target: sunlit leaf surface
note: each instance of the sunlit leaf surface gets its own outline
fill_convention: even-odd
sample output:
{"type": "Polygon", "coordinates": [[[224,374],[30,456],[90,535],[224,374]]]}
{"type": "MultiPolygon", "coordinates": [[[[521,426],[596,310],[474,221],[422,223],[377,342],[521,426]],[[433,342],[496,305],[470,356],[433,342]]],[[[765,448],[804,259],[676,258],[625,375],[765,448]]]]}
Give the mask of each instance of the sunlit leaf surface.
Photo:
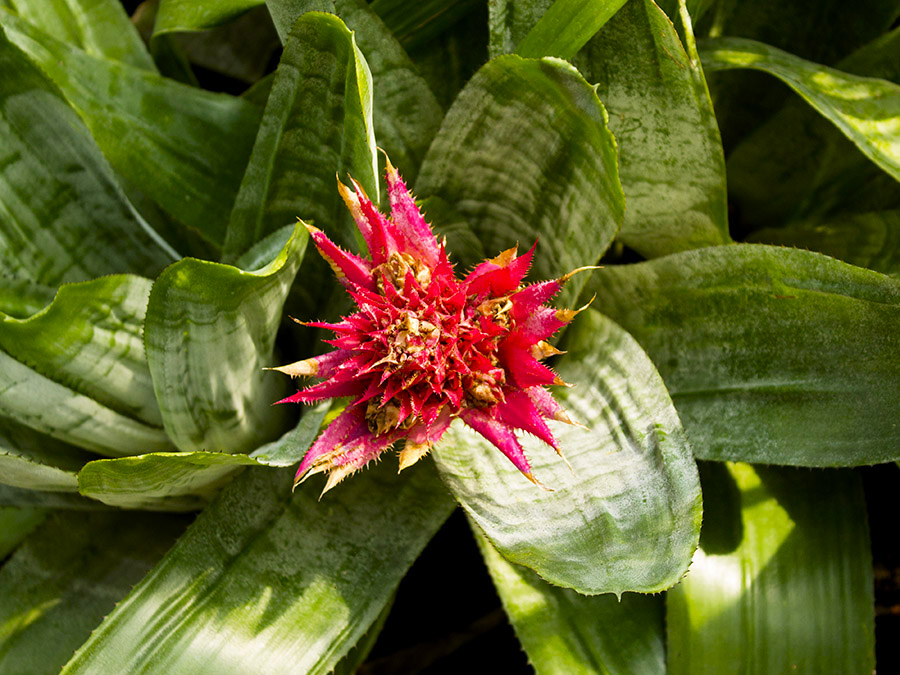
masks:
{"type": "Polygon", "coordinates": [[[0,671],[7,673],[56,673],[98,624],[162,556],[184,529],[186,521],[179,517],[132,513],[57,513],[50,515],[44,523],[30,535],[0,571],[0,671]]]}
{"type": "Polygon", "coordinates": [[[113,611],[62,671],[69,674],[208,672],[220,673],[277,672],[328,673],[375,621],[407,569],[454,507],[431,467],[424,463],[398,477],[387,465],[367,470],[318,502],[319,486],[310,482],[290,496],[292,470],[250,469],[237,478],[198,519],[161,563],[113,611]]]}
{"type": "Polygon", "coordinates": [[[897,404],[894,384],[900,375],[895,337],[900,329],[900,281],[811,252],[748,244],[701,249],[634,265],[609,267],[595,272],[590,287],[598,296],[594,306],[616,320],[640,342],[662,374],[698,458],[810,466],[852,466],[900,459],[900,428],[895,423],[897,404]]]}
{"type": "Polygon", "coordinates": [[[785,673],[799,671],[822,673],[874,673],[874,620],[872,567],[863,495],[858,477],[849,471],[818,471],[732,464],[704,467],[703,482],[708,511],[721,516],[705,524],[701,543],[686,579],[667,594],[668,663],[671,674],[743,672],[785,673]]]}
{"type": "MultiPolygon", "coordinates": [[[[601,256],[617,232],[623,217],[624,201],[618,179],[615,142],[606,125],[607,114],[590,85],[569,64],[557,59],[528,60],[508,55],[491,61],[470,81],[449,112],[426,157],[416,187],[419,198],[440,197],[466,219],[490,257],[517,244],[524,249],[539,241],[532,271],[532,278],[556,278],[578,267],[593,264],[601,256]]],[[[561,297],[571,300],[583,281],[575,277],[561,297]]]]}
{"type": "Polygon", "coordinates": [[[173,442],[182,451],[212,450],[247,452],[284,431],[286,409],[271,405],[281,398],[284,381],[262,369],[272,365],[274,341],[283,305],[306,248],[308,233],[299,223],[278,253],[266,266],[244,270],[232,266],[187,258],[167,268],[154,284],[148,306],[144,332],[150,370],[164,425],[173,442]]]}
{"type": "Polygon", "coordinates": [[[564,673],[573,675],[618,674],[661,675],[665,673],[665,640],[663,596],[644,596],[628,593],[620,599],[612,595],[590,597],[549,584],[531,571],[506,561],[483,536],[478,536],[478,543],[506,612],[536,672],[540,674],[564,673]]]}
{"type": "Polygon", "coordinates": [[[553,491],[544,491],[529,482],[496,448],[466,428],[455,426],[433,452],[443,478],[476,524],[507,559],[535,570],[543,579],[587,594],[660,591],[676,583],[686,570],[700,530],[701,502],[696,468],[675,410],[656,370],[635,341],[611,321],[591,310],[568,329],[564,346],[569,352],[557,365],[561,377],[576,386],[556,394],[572,418],[588,427],[584,429],[553,422],[553,431],[572,470],[550,448],[531,436],[521,438],[537,479],[553,491]]]}

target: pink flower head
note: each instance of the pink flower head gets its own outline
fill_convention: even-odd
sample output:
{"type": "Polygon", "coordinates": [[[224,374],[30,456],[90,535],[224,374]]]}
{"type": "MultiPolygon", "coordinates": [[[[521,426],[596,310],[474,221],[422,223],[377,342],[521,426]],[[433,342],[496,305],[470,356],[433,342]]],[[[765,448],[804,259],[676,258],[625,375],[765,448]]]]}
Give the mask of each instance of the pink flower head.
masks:
{"type": "Polygon", "coordinates": [[[541,360],[560,352],[545,341],[578,312],[544,306],[574,272],[559,279],[522,286],[536,247],[519,256],[515,247],[479,264],[463,280],[456,279],[443,244],[438,242],[395,168],[387,162],[387,180],[392,219],[381,214],[354,180],[354,192],[339,182],[339,190],[367,244],[370,259],[341,250],[319,229],[306,225],[317,248],[356,303],[356,311],[337,323],[312,322],[304,324],[334,331],[334,351],[276,369],[291,376],[314,376],[322,380],[279,402],[307,403],[335,397],[352,397],[351,403],[320,435],[303,458],[294,485],[311,475],[328,471],[326,491],[401,440],[406,439],[399,457],[400,471],[422,458],[458,417],[493,444],[531,481],[537,483],[514,429],[529,432],[560,452],[546,419],[573,423],[544,386],[565,383],[541,360]]]}

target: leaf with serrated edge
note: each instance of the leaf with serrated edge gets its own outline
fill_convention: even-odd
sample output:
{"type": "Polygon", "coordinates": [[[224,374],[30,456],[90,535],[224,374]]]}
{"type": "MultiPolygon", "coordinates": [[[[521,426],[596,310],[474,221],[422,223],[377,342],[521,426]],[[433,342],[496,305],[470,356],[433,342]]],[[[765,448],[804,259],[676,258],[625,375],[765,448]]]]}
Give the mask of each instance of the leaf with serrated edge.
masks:
{"type": "MultiPolygon", "coordinates": [[[[373,121],[375,135],[395,166],[399,168],[407,184],[413,184],[423,158],[440,124],[443,112],[434,95],[390,30],[386,27],[370,5],[363,0],[336,0],[330,3],[319,0],[269,0],[267,4],[280,35],[285,39],[296,18],[303,12],[316,10],[330,11],[338,15],[354,33],[357,42],[369,66],[375,86],[372,90],[373,121]]],[[[404,10],[407,15],[412,9],[407,4],[404,10]]]]}
{"type": "Polygon", "coordinates": [[[527,481],[501,453],[474,433],[455,426],[434,450],[435,461],[446,483],[480,529],[508,560],[532,569],[553,584],[570,587],[584,594],[660,591],[671,586],[685,573],[700,532],[701,499],[696,467],[676,413],[658,373],[635,341],[612,321],[589,309],[567,330],[564,347],[570,352],[559,363],[559,375],[576,386],[557,395],[569,415],[588,429],[551,422],[555,436],[573,471],[549,447],[532,437],[521,438],[536,478],[553,492],[543,491],[527,481]]]}
{"type": "Polygon", "coordinates": [[[283,304],[306,249],[309,234],[300,222],[273,261],[258,269],[245,271],[233,266],[187,258],[167,268],[153,286],[147,311],[144,333],[151,376],[166,430],[181,451],[216,450],[228,452],[247,452],[284,431],[286,407],[273,405],[286,383],[263,369],[272,365],[275,334],[281,321],[283,304]]]}
{"type": "Polygon", "coordinates": [[[477,541],[507,615],[532,665],[538,673],[563,673],[567,675],[620,674],[663,675],[665,671],[665,637],[663,597],[626,594],[620,599],[610,595],[589,597],[567,589],[552,586],[528,569],[510,563],[502,557],[483,535],[476,533],[477,541]]]}
{"type": "Polygon", "coordinates": [[[698,458],[807,466],[852,466],[900,459],[900,429],[895,423],[897,405],[895,386],[900,374],[895,336],[900,334],[900,281],[811,252],[750,244],[738,244],[685,252],[634,265],[607,267],[594,273],[588,289],[598,294],[594,306],[614,319],[637,339],[653,360],[666,383],[698,458]]]}
{"type": "MultiPolygon", "coordinates": [[[[557,59],[528,60],[506,55],[489,62],[470,81],[447,114],[423,164],[416,186],[419,198],[439,197],[455,208],[481,240],[488,255],[495,255],[516,243],[525,248],[540,239],[531,274],[535,278],[556,278],[578,267],[594,263],[603,254],[617,232],[623,218],[624,200],[618,178],[616,142],[606,126],[607,114],[592,88],[571,65],[557,59]]],[[[574,298],[585,280],[575,276],[560,296],[562,304],[574,298]]]]}
{"type": "Polygon", "coordinates": [[[86,396],[55,382],[0,351],[0,414],[67,443],[107,456],[121,456],[150,451],[164,451],[173,449],[170,441],[162,429],[150,426],[119,413],[86,396]]]}
{"type": "Polygon", "coordinates": [[[328,673],[359,639],[378,616],[407,569],[454,507],[430,465],[424,463],[399,477],[388,465],[367,470],[318,502],[318,487],[307,483],[290,496],[292,470],[249,469],[231,483],[201,515],[162,562],[108,616],[65,667],[62,673],[142,672],[146,673],[207,672],[223,675],[262,672],[328,673]]]}
{"type": "Polygon", "coordinates": [[[248,166],[235,201],[228,227],[223,260],[233,261],[258,241],[300,217],[334,233],[345,246],[354,240],[348,236],[353,222],[336,187],[335,175],[346,181],[348,173],[363,186],[374,201],[379,197],[372,120],[371,78],[366,62],[347,27],[336,16],[312,12],[303,15],[296,21],[287,40],[275,77],[248,166]]]}
{"type": "Polygon", "coordinates": [[[163,426],[154,394],[143,345],[142,328],[152,281],[141,277],[118,275],[61,287],[51,304],[27,318],[17,319],[0,312],[0,348],[45,376],[93,399],[121,413],[153,426],[163,426]]]}

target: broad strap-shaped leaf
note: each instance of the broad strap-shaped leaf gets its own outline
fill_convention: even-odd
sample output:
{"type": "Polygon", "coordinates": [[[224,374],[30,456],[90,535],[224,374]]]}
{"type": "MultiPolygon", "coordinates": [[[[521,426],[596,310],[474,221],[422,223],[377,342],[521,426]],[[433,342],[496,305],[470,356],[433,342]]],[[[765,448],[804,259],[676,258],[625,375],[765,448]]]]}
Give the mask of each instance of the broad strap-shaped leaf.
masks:
{"type": "MultiPolygon", "coordinates": [[[[525,248],[540,239],[532,273],[535,278],[555,278],[577,267],[593,264],[603,254],[622,223],[624,201],[618,177],[615,140],[607,128],[607,114],[594,91],[572,66],[558,59],[527,60],[516,56],[503,56],[488,63],[470,81],[451,108],[425,159],[416,186],[420,198],[438,197],[453,206],[471,225],[489,255],[495,255],[516,243],[525,248]]],[[[583,282],[575,276],[561,296],[563,302],[574,297],[583,282]]]]}
{"type": "MultiPolygon", "coordinates": [[[[337,14],[352,31],[371,71],[374,87],[371,92],[375,135],[395,166],[399,168],[408,184],[414,183],[420,165],[443,117],[443,111],[434,95],[394,36],[374,11],[374,7],[361,0],[269,0],[267,4],[280,35],[285,39],[297,17],[306,11],[323,10],[337,14]]],[[[405,4],[405,14],[417,11],[405,4]]]]}
{"type": "Polygon", "coordinates": [[[162,427],[162,421],[154,394],[142,338],[142,328],[152,283],[143,277],[118,275],[81,283],[62,286],[53,301],[41,311],[23,319],[13,318],[0,311],[0,349],[45,376],[95,400],[105,406],[152,426],[162,427]]]}
{"type": "Polygon", "coordinates": [[[163,555],[183,530],[186,523],[181,517],[126,513],[71,513],[55,512],[31,535],[0,570],[0,671],[7,673],[56,673],[115,605],[163,555]]]}
{"type": "Polygon", "coordinates": [[[399,477],[384,466],[364,472],[319,503],[317,488],[307,484],[290,497],[291,470],[253,469],[244,472],[205,510],[167,556],[106,619],[62,671],[68,674],[210,672],[221,674],[255,672],[328,673],[380,614],[404,573],[454,507],[431,467],[424,464],[399,477]]]}
{"type": "Polygon", "coordinates": [[[230,22],[255,7],[265,4],[265,0],[160,0],[154,27],[154,38],[165,33],[174,32],[207,30],[230,22]]]}
{"type": "Polygon", "coordinates": [[[688,15],[682,10],[681,19],[685,33],[684,46],[671,21],[652,0],[635,0],[627,4],[587,45],[576,62],[590,80],[599,83],[598,95],[610,111],[609,125],[619,144],[620,178],[626,197],[625,218],[619,238],[630,247],[649,258],[697,247],[729,243],[725,166],[720,136],[704,75],[695,46],[688,15]]]}
{"type": "MultiPolygon", "coordinates": [[[[751,228],[778,226],[792,220],[826,219],[840,212],[860,212],[900,208],[900,184],[867,158],[827,118],[820,115],[803,99],[793,96],[778,112],[735,147],[728,157],[729,192],[745,226],[751,228]]],[[[895,30],[864,46],[836,65],[844,73],[887,80],[900,84],[900,30],[895,30]]]]}
{"type": "Polygon", "coordinates": [[[368,631],[364,634],[344,657],[337,663],[332,672],[333,675],[355,675],[366,660],[376,643],[393,606],[394,595],[383,608],[380,614],[371,625],[368,631]]]}
{"type": "Polygon", "coordinates": [[[754,242],[814,250],[850,263],[896,277],[900,276],[900,210],[889,210],[861,213],[850,213],[836,216],[823,222],[811,221],[800,221],[781,228],[770,228],[757,231],[747,240],[754,242]]]}
{"type": "Polygon", "coordinates": [[[338,232],[345,243],[349,245],[352,220],[335,186],[335,173],[344,181],[349,172],[377,202],[378,195],[377,168],[372,121],[371,78],[365,60],[347,27],[334,15],[313,12],[302,15],[291,30],[272,87],[250,160],[229,223],[223,259],[233,261],[255,243],[287,224],[295,223],[298,217],[314,222],[322,229],[338,232]]]}
{"type": "Polygon", "coordinates": [[[699,458],[808,466],[850,466],[890,461],[900,458],[900,429],[894,423],[898,402],[894,391],[900,372],[895,336],[900,330],[900,281],[811,252],[746,244],[696,250],[630,266],[610,267],[595,272],[589,290],[597,292],[596,306],[634,335],[660,370],[699,458]]]}
{"type": "Polygon", "coordinates": [[[48,510],[34,507],[18,507],[0,506],[0,560],[5,560],[14,549],[46,518],[48,510]]]}
{"type": "Polygon", "coordinates": [[[8,6],[20,16],[54,38],[82,49],[92,55],[124,63],[155,72],[156,68],[151,57],[134,26],[129,19],[121,2],[114,0],[8,0],[8,6]]]}
{"type": "Polygon", "coordinates": [[[546,445],[529,436],[520,439],[533,468],[535,478],[553,491],[537,489],[494,447],[467,429],[451,427],[452,438],[437,444],[433,453],[442,477],[478,527],[509,561],[531,568],[548,581],[586,594],[659,591],[671,586],[684,575],[700,534],[701,498],[696,467],[676,413],[660,377],[637,343],[614,323],[591,309],[573,323],[566,334],[567,355],[559,364],[560,375],[575,386],[559,396],[568,414],[587,429],[553,423],[553,432],[572,469],[546,445]]]}
{"type": "Polygon", "coordinates": [[[36,432],[7,418],[0,417],[0,483],[16,487],[39,490],[71,492],[77,491],[76,472],[87,462],[96,456],[55,439],[36,432]]]}
{"type": "MultiPolygon", "coordinates": [[[[666,14],[651,0],[635,0],[624,5],[597,33],[575,42],[567,53],[589,82],[596,83],[597,94],[609,112],[609,128],[616,138],[619,154],[619,175],[626,198],[625,218],[619,237],[623,242],[646,257],[655,257],[682,250],[731,242],[728,231],[724,158],[718,128],[687,14],[683,12],[680,19],[685,31],[684,44],[666,14]]],[[[534,34],[566,3],[558,0],[540,17],[541,7],[549,5],[548,1],[530,2],[511,0],[504,10],[492,5],[492,24],[496,46],[509,45],[529,26],[525,19],[538,20],[527,36],[534,34]]],[[[593,3],[618,8],[618,0],[593,3]]],[[[587,7],[586,3],[573,2],[572,7],[587,7]]]]}
{"type": "Polygon", "coordinates": [[[571,590],[550,585],[533,572],[505,560],[483,535],[476,534],[479,546],[505,610],[532,665],[537,673],[576,675],[608,674],[613,675],[661,675],[665,673],[665,643],[664,606],[662,596],[645,596],[626,594],[620,598],[610,595],[591,597],[581,595],[571,590]]]}
{"type": "Polygon", "coordinates": [[[864,500],[858,475],[848,471],[818,471],[731,464],[702,471],[708,512],[722,514],[711,528],[705,524],[700,548],[684,581],[668,593],[668,672],[674,675],[735,672],[785,673],[799,670],[818,673],[874,673],[874,615],[872,566],[864,500]]]}
{"type": "Polygon", "coordinates": [[[273,346],[284,302],[305,251],[309,233],[299,223],[276,257],[263,267],[246,271],[228,265],[187,258],[167,268],[155,282],[150,296],[144,331],[150,370],[165,429],[181,451],[216,450],[227,452],[248,451],[283,431],[285,408],[274,406],[285,382],[261,369],[272,365],[273,346]]]}
{"type": "Polygon", "coordinates": [[[171,442],[162,429],[141,422],[122,414],[39,373],[0,351],[0,415],[67,443],[107,456],[123,456],[142,452],[165,451],[173,449],[171,442]]]}
{"type": "Polygon", "coordinates": [[[553,56],[570,60],[620,8],[625,4],[626,0],[592,0],[588,2],[581,0],[555,0],[552,4],[516,47],[515,53],[522,57],[535,58],[546,56],[553,56]]]}
{"type": "Polygon", "coordinates": [[[711,70],[748,68],[768,73],[778,78],[806,100],[812,107],[830,121],[869,158],[896,179],[900,180],[900,141],[896,132],[900,119],[900,86],[884,80],[856,76],[809,62],[775,48],[755,41],[736,38],[720,38],[704,41],[701,45],[701,56],[706,67],[711,70]]]}
{"type": "Polygon", "coordinates": [[[109,505],[124,508],[163,511],[186,511],[199,510],[242,468],[249,465],[259,466],[258,462],[243,454],[232,454],[213,452],[189,452],[185,453],[161,453],[89,462],[77,474],[77,488],[81,494],[109,505]]]}
{"type": "Polygon", "coordinates": [[[208,92],[129,66],[93,56],[53,39],[8,12],[0,11],[0,21],[10,39],[27,53],[53,80],[86,123],[97,143],[116,170],[183,224],[196,229],[213,244],[222,245],[229,213],[247,161],[260,114],[258,107],[240,98],[208,92]]]}
{"type": "Polygon", "coordinates": [[[238,472],[248,466],[275,466],[284,467],[298,464],[318,434],[323,421],[331,405],[330,401],[305,409],[299,424],[277,440],[259,447],[249,455],[211,452],[161,453],[91,462],[83,467],[77,475],[77,488],[81,494],[112,506],[167,511],[188,511],[200,509],[238,472]]]}
{"type": "Polygon", "coordinates": [[[0,30],[0,102],[0,263],[6,273],[53,287],[64,281],[79,281],[110,273],[138,271],[152,275],[177,258],[177,254],[164,244],[135,211],[116,182],[111,169],[75,111],[71,109],[56,87],[0,30]]]}
{"type": "MultiPolygon", "coordinates": [[[[688,4],[701,36],[730,36],[752,39],[789,52],[807,60],[833,67],[850,53],[889,30],[897,18],[900,5],[894,0],[859,0],[851,4],[840,0],[824,0],[793,2],[778,0],[755,0],[751,2],[711,2],[690,0],[688,4]],[[697,4],[711,4],[708,20],[702,22],[697,13],[697,4]]],[[[722,75],[715,73],[710,76],[713,98],[716,102],[716,114],[725,140],[726,154],[776,111],[791,94],[774,81],[758,73],[743,71],[722,75]]],[[[667,12],[678,0],[667,0],[660,3],[667,12]]]]}

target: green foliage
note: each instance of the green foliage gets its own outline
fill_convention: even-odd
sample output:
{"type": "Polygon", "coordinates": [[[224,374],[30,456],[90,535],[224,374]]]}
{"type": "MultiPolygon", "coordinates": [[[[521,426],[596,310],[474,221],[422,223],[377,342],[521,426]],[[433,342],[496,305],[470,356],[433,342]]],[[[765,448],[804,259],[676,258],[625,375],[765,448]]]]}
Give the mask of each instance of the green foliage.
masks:
{"type": "MultiPolygon", "coordinates": [[[[354,672],[377,644],[403,577],[458,504],[470,520],[476,542],[515,634],[538,673],[872,672],[874,668],[873,559],[859,468],[882,478],[900,461],[897,398],[900,309],[900,34],[897,3],[568,0],[373,0],[161,0],[145,3],[131,20],[116,0],[0,0],[0,673],[354,672]],[[573,277],[555,301],[561,308],[594,301],[558,339],[566,353],[549,364],[574,387],[554,393],[580,427],[550,422],[565,459],[528,434],[521,439],[542,491],[479,435],[454,426],[426,459],[397,476],[393,458],[352,477],[322,498],[318,475],[291,493],[291,472],[344,402],[307,408],[272,404],[294,390],[269,367],[319,354],[314,330],[292,324],[347,314],[331,272],[318,255],[306,255],[309,222],[353,252],[364,247],[335,183],[353,178],[384,208],[380,146],[412,187],[460,274],[485,257],[538,243],[528,281],[557,278],[577,267],[605,266],[573,277]],[[209,56],[228,52],[221,77],[211,77],[209,56]]],[[[436,598],[450,575],[466,582],[455,557],[427,580],[436,598]]]]}

